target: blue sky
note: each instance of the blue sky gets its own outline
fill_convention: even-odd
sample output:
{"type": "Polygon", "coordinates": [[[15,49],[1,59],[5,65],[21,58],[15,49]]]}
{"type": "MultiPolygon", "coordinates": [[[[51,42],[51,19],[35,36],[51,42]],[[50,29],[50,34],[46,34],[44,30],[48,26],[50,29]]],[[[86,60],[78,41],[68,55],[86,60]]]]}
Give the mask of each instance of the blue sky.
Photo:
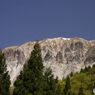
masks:
{"type": "Polygon", "coordinates": [[[62,37],[81,37],[87,39],[95,39],[95,0],[0,0],[0,48],[2,48],[13,45],[18,45],[23,43],[29,41],[47,38],[62,37]]]}

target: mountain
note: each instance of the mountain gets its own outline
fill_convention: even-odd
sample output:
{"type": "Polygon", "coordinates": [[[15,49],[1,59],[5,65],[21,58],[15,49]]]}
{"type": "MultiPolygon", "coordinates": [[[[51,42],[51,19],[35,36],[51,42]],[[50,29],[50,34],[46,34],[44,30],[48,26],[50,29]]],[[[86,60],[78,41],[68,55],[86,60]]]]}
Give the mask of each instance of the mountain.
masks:
{"type": "MultiPolygon", "coordinates": [[[[66,38],[58,37],[60,38],[47,39],[39,41],[40,47],[41,45],[42,53],[43,64],[46,68],[50,67],[52,70],[52,72],[56,78],[56,75],[59,79],[63,79],[61,78],[65,77],[72,72],[78,72],[86,67],[91,66],[94,64],[95,64],[95,42],[94,40],[90,41],[84,40],[86,39],[78,38],[66,38]]],[[[11,78],[11,83],[13,86],[13,84],[17,77],[20,73],[21,69],[22,71],[23,69],[24,64],[26,64],[28,59],[29,59],[31,52],[36,41],[32,41],[34,42],[28,42],[22,45],[18,46],[6,47],[8,48],[3,49],[3,52],[5,55],[7,67],[7,69],[11,78]]]]}

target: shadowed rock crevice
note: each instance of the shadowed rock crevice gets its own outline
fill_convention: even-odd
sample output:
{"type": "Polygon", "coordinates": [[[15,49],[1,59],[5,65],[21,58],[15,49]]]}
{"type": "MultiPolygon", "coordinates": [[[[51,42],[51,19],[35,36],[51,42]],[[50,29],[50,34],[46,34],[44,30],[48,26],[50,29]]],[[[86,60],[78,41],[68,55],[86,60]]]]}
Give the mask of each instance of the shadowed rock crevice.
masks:
{"type": "Polygon", "coordinates": [[[61,52],[59,51],[56,56],[56,60],[58,63],[62,63],[63,61],[63,56],[61,52]]]}
{"type": "Polygon", "coordinates": [[[46,61],[48,61],[52,59],[52,52],[48,50],[48,51],[45,56],[44,59],[46,61]]]}
{"type": "Polygon", "coordinates": [[[87,52],[86,55],[86,59],[84,63],[86,64],[90,64],[95,62],[95,46],[91,47],[90,47],[87,52]]]}

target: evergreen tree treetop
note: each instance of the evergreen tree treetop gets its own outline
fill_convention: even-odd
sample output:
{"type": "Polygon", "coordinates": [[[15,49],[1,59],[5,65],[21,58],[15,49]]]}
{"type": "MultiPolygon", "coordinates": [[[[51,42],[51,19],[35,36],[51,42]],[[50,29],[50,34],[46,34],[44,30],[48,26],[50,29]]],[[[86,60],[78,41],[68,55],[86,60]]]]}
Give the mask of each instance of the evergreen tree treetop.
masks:
{"type": "Polygon", "coordinates": [[[15,85],[15,89],[14,90],[13,95],[43,95],[43,68],[44,68],[42,60],[41,51],[40,44],[39,46],[38,41],[34,46],[34,47],[33,51],[32,51],[29,59],[27,63],[24,67],[23,72],[22,71],[20,75],[17,79],[17,80],[14,85],[15,85]]]}

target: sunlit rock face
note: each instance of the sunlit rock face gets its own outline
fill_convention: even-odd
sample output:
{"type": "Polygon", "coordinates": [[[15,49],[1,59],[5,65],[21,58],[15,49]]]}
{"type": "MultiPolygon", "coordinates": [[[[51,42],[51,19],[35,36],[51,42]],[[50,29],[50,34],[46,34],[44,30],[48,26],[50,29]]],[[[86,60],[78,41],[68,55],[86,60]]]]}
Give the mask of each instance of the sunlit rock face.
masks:
{"type": "MultiPolygon", "coordinates": [[[[53,73],[56,78],[56,75],[59,79],[63,79],[61,78],[65,77],[72,72],[79,72],[81,69],[86,67],[87,66],[93,66],[91,65],[95,64],[95,41],[88,41],[81,38],[54,38],[52,39],[47,39],[39,41],[40,47],[41,45],[42,52],[43,64],[45,67],[46,68],[50,67],[51,68],[53,73]]],[[[3,49],[3,51],[5,55],[7,67],[8,70],[11,78],[11,82],[13,86],[13,84],[17,77],[20,73],[21,70],[23,70],[23,65],[26,64],[27,64],[27,60],[29,59],[31,52],[36,41],[32,42],[29,42],[24,44],[20,46],[16,46],[10,47],[3,49]]]]}

